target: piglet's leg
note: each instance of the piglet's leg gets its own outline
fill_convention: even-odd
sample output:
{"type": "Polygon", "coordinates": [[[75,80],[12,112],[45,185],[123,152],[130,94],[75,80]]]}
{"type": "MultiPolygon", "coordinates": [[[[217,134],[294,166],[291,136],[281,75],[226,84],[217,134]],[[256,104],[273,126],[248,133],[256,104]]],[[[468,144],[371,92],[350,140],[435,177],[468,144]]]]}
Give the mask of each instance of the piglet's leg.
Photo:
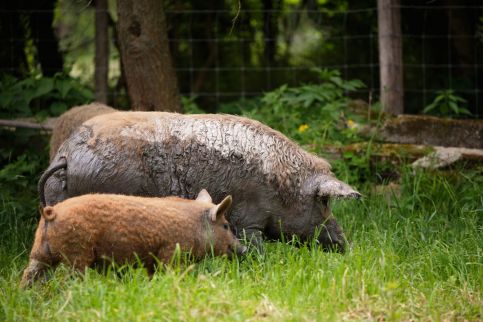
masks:
{"type": "Polygon", "coordinates": [[[174,254],[176,250],[176,246],[175,245],[171,245],[160,248],[156,256],[160,263],[164,265],[169,265],[171,262],[173,258],[174,254]]]}
{"type": "Polygon", "coordinates": [[[90,249],[86,248],[81,248],[76,251],[78,252],[73,252],[69,254],[64,257],[66,262],[70,265],[77,271],[80,273],[84,273],[85,269],[88,267],[92,267],[96,260],[96,253],[94,249],[90,249]]]}
{"type": "Polygon", "coordinates": [[[26,288],[31,286],[38,278],[44,274],[48,266],[48,265],[39,261],[35,259],[31,259],[28,266],[27,267],[24,271],[20,285],[21,288],[26,288]]]}

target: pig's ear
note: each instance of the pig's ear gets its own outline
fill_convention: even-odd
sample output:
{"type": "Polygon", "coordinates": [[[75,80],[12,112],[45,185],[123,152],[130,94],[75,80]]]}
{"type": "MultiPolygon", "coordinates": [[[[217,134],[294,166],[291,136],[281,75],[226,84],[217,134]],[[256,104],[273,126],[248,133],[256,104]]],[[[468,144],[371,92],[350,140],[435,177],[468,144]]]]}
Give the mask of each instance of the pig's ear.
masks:
{"type": "Polygon", "coordinates": [[[222,202],[217,205],[214,206],[211,210],[211,220],[214,222],[221,218],[226,212],[231,205],[232,203],[232,198],[229,194],[222,202]]]}
{"type": "Polygon", "coordinates": [[[317,183],[317,195],[320,197],[350,198],[354,198],[359,199],[361,196],[361,194],[352,188],[352,187],[330,175],[321,175],[317,183]]]}
{"type": "Polygon", "coordinates": [[[196,199],[198,201],[206,202],[211,203],[212,203],[212,199],[207,190],[203,189],[199,192],[199,193],[196,199]]]}

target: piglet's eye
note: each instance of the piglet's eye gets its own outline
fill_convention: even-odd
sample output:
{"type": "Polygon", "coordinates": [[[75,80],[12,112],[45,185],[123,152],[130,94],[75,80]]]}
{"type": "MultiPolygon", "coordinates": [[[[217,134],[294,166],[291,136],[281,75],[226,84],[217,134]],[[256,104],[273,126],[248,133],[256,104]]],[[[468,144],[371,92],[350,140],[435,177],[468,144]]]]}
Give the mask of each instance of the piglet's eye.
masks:
{"type": "Polygon", "coordinates": [[[223,227],[226,231],[227,230],[229,229],[229,225],[228,224],[224,224],[223,227]]]}

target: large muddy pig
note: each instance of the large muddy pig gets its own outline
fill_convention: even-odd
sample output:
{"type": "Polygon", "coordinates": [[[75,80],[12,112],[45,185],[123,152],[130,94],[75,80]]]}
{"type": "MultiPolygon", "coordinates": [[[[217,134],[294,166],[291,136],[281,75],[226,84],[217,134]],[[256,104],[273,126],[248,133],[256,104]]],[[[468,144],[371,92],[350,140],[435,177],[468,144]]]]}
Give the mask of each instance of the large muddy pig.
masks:
{"type": "Polygon", "coordinates": [[[329,207],[329,199],[335,197],[360,197],[359,193],[333,176],[327,161],[305,151],[280,133],[255,120],[229,115],[186,115],[158,112],[119,112],[95,117],[85,122],[59,149],[53,161],[39,181],[40,196],[44,204],[51,205],[70,197],[93,192],[115,193],[146,196],[159,196],[174,195],[192,199],[200,189],[207,188],[216,202],[228,194],[233,195],[233,206],[227,218],[238,237],[246,237],[256,243],[260,243],[262,236],[277,240],[283,235],[296,235],[303,241],[313,238],[315,232],[319,234],[318,239],[324,247],[344,250],[345,238],[329,207]]]}
{"type": "Polygon", "coordinates": [[[28,265],[24,272],[21,285],[28,286],[46,271],[47,267],[54,267],[63,262],[79,270],[98,264],[113,260],[120,264],[142,261],[149,274],[153,273],[157,259],[167,265],[178,247],[181,252],[190,252],[193,258],[198,260],[211,253],[217,256],[226,255],[230,257],[235,254],[242,255],[245,249],[231,231],[224,215],[233,201],[229,195],[218,205],[213,204],[210,196],[206,190],[202,190],[196,200],[188,200],[177,197],[156,198],[103,194],[89,194],[69,199],[54,206],[47,206],[42,211],[42,216],[37,230],[28,265]]]}

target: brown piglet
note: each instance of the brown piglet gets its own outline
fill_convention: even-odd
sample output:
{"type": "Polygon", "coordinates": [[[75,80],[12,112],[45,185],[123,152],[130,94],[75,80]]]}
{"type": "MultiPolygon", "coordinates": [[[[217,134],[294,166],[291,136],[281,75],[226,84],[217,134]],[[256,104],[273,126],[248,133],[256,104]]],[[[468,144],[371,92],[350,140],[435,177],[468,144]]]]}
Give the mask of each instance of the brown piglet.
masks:
{"type": "Polygon", "coordinates": [[[211,252],[215,255],[226,255],[230,257],[235,253],[240,255],[247,249],[238,242],[224,216],[233,201],[230,195],[217,205],[213,204],[210,196],[204,188],[195,200],[189,200],[176,197],[152,198],[107,194],[90,194],[68,199],[54,206],[44,207],[33,245],[28,266],[24,271],[21,283],[22,287],[29,286],[50,267],[54,268],[62,262],[79,270],[110,260],[123,264],[141,261],[151,275],[154,271],[157,259],[162,263],[168,264],[178,246],[182,252],[190,252],[195,259],[200,259],[211,252]]]}

